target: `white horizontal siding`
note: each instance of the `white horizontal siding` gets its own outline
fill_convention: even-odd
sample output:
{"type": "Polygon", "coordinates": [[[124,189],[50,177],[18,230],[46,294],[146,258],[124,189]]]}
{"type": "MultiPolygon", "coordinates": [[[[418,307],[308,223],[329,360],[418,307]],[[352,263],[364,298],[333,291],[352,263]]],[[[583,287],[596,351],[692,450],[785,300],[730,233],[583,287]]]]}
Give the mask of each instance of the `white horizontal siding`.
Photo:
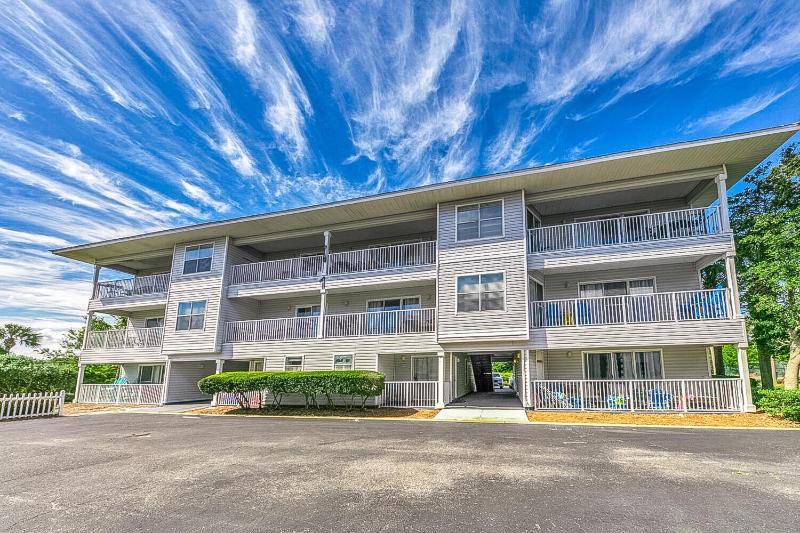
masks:
{"type": "Polygon", "coordinates": [[[548,226],[572,223],[577,218],[600,216],[627,212],[646,211],[653,213],[685,209],[690,207],[682,198],[663,200],[651,202],[630,204],[618,206],[556,214],[542,217],[542,224],[548,226]]]}
{"type": "Polygon", "coordinates": [[[204,243],[203,242],[183,244],[176,246],[173,263],[172,277],[165,317],[165,328],[163,346],[163,354],[211,353],[218,351],[218,331],[224,273],[226,269],[226,239],[218,239],[214,242],[214,252],[211,272],[189,275],[182,274],[186,246],[204,243]],[[177,311],[179,302],[205,300],[207,304],[204,328],[200,330],[176,331],[177,311]]]}
{"type": "Polygon", "coordinates": [[[168,403],[211,399],[210,395],[203,394],[197,387],[197,383],[200,379],[216,372],[216,362],[213,360],[206,361],[184,362],[171,362],[168,380],[166,402],[168,403]]]}
{"type": "Polygon", "coordinates": [[[642,267],[618,269],[594,270],[548,275],[544,276],[544,300],[579,298],[579,283],[613,280],[621,280],[647,278],[656,277],[656,292],[667,292],[702,289],[699,274],[693,263],[674,263],[676,264],[657,265],[642,267]]]}
{"type": "Polygon", "coordinates": [[[700,343],[706,345],[733,344],[747,342],[741,319],[717,320],[653,323],[643,324],[613,325],[532,329],[529,347],[533,349],[542,348],[579,348],[583,346],[611,345],[618,346],[639,345],[643,343],[653,345],[683,345],[700,343]]]}
{"type": "MultiPolygon", "coordinates": [[[[706,350],[704,346],[695,345],[662,347],[663,361],[663,378],[668,379],[697,379],[710,377],[706,350]]],[[[544,355],[545,361],[545,375],[542,379],[583,379],[583,352],[602,351],[649,351],[658,348],[651,346],[645,346],[617,348],[607,346],[600,348],[585,347],[581,349],[572,351],[562,350],[547,350],[544,355]]],[[[536,379],[536,375],[531,374],[531,379],[536,379]]]]}

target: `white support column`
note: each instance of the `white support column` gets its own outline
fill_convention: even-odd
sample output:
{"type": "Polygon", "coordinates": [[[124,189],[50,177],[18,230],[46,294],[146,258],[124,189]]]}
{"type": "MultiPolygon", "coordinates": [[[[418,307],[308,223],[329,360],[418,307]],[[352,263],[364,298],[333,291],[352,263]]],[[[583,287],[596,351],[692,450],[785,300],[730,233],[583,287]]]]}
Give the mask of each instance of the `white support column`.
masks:
{"type": "Polygon", "coordinates": [[[727,280],[727,284],[730,292],[732,307],[732,315],[735,319],[741,317],[741,309],[739,295],[735,261],[735,252],[727,252],[725,258],[725,263],[727,280]]]}
{"type": "Polygon", "coordinates": [[[438,352],[438,371],[437,394],[437,401],[435,407],[439,409],[444,408],[444,364],[445,352],[438,352]]]}
{"type": "Polygon", "coordinates": [[[728,232],[731,230],[727,198],[727,186],[726,184],[727,176],[726,170],[715,178],[719,203],[719,212],[721,228],[723,232],[728,232]]]}
{"type": "Polygon", "coordinates": [[[94,270],[92,288],[92,294],[91,299],[96,299],[98,296],[98,285],[99,277],[101,266],[95,264],[94,270]]]}
{"type": "Polygon", "coordinates": [[[530,407],[530,350],[524,349],[521,353],[522,375],[522,401],[523,407],[527,408],[530,407]]]}
{"type": "Polygon", "coordinates": [[[78,399],[79,397],[80,391],[84,378],[85,369],[85,365],[79,363],[78,370],[75,393],[72,403],[78,403],[78,399]]]}
{"type": "Polygon", "coordinates": [[[740,376],[742,395],[742,412],[755,412],[756,409],[752,401],[752,393],[749,372],[749,367],[747,357],[747,344],[741,343],[737,345],[739,377],[740,376]]]}
{"type": "MultiPolygon", "coordinates": [[[[217,359],[216,362],[216,366],[215,373],[218,374],[222,373],[224,365],[224,361],[221,359],[217,359]]],[[[211,405],[212,407],[217,406],[217,393],[214,393],[212,397],[211,405]]]]}
{"type": "Polygon", "coordinates": [[[92,317],[93,319],[94,312],[90,311],[87,311],[87,315],[85,324],[84,333],[81,350],[85,350],[87,348],[91,331],[92,317]]]}
{"type": "Polygon", "coordinates": [[[163,382],[161,399],[160,404],[163,405],[166,403],[168,387],[171,374],[171,360],[167,358],[165,365],[163,382]]]}
{"type": "Polygon", "coordinates": [[[320,313],[318,319],[317,338],[323,338],[325,335],[325,317],[327,309],[327,297],[326,280],[329,269],[331,235],[331,231],[324,231],[324,247],[323,270],[321,274],[320,287],[320,313]]]}

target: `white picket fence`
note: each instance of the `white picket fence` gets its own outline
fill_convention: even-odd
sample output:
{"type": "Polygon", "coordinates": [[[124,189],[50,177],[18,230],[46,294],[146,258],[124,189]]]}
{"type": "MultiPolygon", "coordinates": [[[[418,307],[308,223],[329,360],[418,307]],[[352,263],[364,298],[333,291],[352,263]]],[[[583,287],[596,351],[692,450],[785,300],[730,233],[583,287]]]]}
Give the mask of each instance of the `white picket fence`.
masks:
{"type": "Polygon", "coordinates": [[[77,402],[82,403],[115,404],[152,405],[161,404],[163,389],[163,384],[134,384],[126,383],[124,384],[82,384],[79,389],[77,402]]]}
{"type": "Polygon", "coordinates": [[[0,421],[6,420],[63,415],[63,411],[65,392],[63,390],[57,393],[53,392],[47,392],[27,394],[17,394],[0,396],[0,421]]]}

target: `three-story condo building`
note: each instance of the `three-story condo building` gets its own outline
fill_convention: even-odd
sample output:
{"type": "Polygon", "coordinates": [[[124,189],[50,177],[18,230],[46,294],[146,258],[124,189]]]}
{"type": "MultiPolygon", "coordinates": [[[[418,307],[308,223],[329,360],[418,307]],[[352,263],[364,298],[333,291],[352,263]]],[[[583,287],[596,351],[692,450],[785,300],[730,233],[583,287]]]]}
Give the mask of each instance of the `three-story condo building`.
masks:
{"type": "Polygon", "coordinates": [[[385,393],[374,401],[382,405],[440,407],[474,391],[492,391],[491,360],[513,361],[515,390],[523,406],[538,409],[616,409],[682,411],[735,411],[752,409],[746,357],[747,337],[736,288],[735,253],[725,192],[800,128],[792,125],[457,181],[316,206],[204,224],[56,250],[56,254],[95,265],[89,312],[129,317],[126,329],[88,333],[81,356],[77,401],[152,404],[206,399],[195,384],[201,377],[226,370],[265,370],[370,369],[386,374],[385,393]],[[713,364],[712,347],[732,343],[739,352],[739,378],[720,378],[713,364]],[[120,377],[114,385],[82,384],[85,365],[109,362],[120,366],[120,377]],[[725,261],[727,287],[703,288],[699,270],[717,261],[725,261]],[[128,275],[116,281],[99,281],[102,268],[128,275]]]}

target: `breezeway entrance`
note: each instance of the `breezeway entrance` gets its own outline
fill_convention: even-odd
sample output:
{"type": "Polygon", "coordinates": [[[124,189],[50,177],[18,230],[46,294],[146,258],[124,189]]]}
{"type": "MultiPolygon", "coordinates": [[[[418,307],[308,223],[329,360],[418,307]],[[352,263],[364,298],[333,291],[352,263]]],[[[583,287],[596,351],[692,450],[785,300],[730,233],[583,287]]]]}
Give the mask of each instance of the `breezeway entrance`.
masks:
{"type": "Polygon", "coordinates": [[[456,354],[458,359],[464,362],[464,367],[457,370],[464,371],[471,390],[471,392],[461,396],[449,403],[448,407],[513,408],[521,408],[522,404],[513,385],[513,377],[509,382],[502,378],[497,372],[493,372],[492,367],[493,363],[513,363],[519,352],[481,352],[479,353],[464,353],[456,354]]]}

